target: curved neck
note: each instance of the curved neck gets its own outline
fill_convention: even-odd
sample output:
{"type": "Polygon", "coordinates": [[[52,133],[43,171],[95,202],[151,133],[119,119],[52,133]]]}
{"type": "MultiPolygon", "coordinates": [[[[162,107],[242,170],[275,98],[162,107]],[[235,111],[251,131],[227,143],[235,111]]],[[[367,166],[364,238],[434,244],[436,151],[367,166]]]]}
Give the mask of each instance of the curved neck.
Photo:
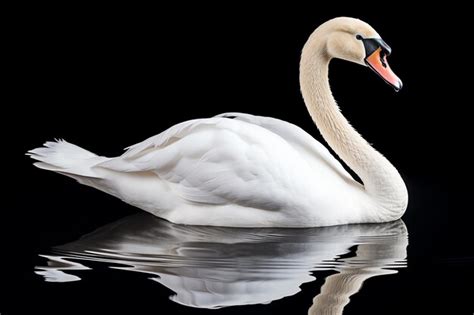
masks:
{"type": "Polygon", "coordinates": [[[331,57],[326,53],[325,45],[324,36],[320,36],[317,29],[311,36],[303,49],[300,67],[300,82],[303,98],[310,114],[325,140],[337,154],[363,181],[366,193],[386,211],[385,215],[389,215],[395,219],[400,217],[406,209],[408,198],[406,187],[398,172],[389,161],[367,143],[361,136],[349,123],[341,113],[331,92],[328,79],[328,70],[331,57]]]}
{"type": "Polygon", "coordinates": [[[366,270],[363,268],[358,269],[351,269],[343,270],[339,273],[334,274],[327,277],[324,284],[321,288],[321,292],[313,300],[313,304],[308,311],[308,315],[338,315],[342,314],[345,307],[350,301],[350,297],[360,291],[365,281],[370,278],[375,276],[395,273],[389,270],[384,270],[381,268],[373,270],[366,270]]]}

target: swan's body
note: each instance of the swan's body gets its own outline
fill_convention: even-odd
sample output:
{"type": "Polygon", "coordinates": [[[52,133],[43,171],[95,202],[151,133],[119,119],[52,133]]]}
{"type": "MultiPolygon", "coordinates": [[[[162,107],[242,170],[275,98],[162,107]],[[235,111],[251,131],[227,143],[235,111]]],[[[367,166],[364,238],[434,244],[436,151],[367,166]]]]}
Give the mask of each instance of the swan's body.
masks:
{"type": "Polygon", "coordinates": [[[80,182],[111,194],[128,203],[175,223],[248,227],[307,227],[354,223],[391,221],[400,218],[407,206],[407,191],[402,179],[394,167],[367,143],[348,123],[339,111],[329,89],[327,74],[330,58],[336,57],[362,63],[364,47],[361,41],[349,42],[346,36],[360,34],[367,38],[379,37],[365,22],[348,18],[338,18],[323,24],[311,36],[303,50],[300,72],[302,92],[309,111],[325,139],[335,151],[362,179],[364,186],[355,181],[322,145],[297,126],[277,119],[237,113],[223,114],[213,118],[193,120],[176,125],[158,135],[132,146],[121,156],[114,158],[100,157],[64,141],[46,143],[45,147],[29,151],[33,158],[40,161],[36,166],[61,173],[74,178],[80,182]]]}

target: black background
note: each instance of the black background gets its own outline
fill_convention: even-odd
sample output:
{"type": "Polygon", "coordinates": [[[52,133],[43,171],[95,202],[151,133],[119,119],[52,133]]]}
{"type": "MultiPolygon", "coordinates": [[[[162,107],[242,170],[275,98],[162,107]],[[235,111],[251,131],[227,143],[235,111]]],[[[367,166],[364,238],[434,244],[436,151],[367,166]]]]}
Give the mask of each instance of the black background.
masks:
{"type": "MultiPolygon", "coordinates": [[[[366,3],[353,8],[340,5],[328,8],[313,1],[309,4],[274,5],[258,8],[254,5],[189,5],[180,3],[172,7],[143,8],[112,5],[108,7],[23,7],[12,11],[7,27],[7,66],[3,115],[5,207],[2,213],[5,273],[2,283],[7,289],[0,300],[1,314],[20,313],[31,306],[42,312],[83,311],[89,313],[96,309],[167,314],[158,302],[169,293],[143,277],[105,272],[101,283],[48,284],[32,273],[38,254],[53,246],[74,240],[104,224],[139,211],[105,194],[80,185],[69,179],[34,168],[24,152],[54,138],[61,138],[101,155],[112,156],[121,154],[122,148],[140,141],[184,120],[212,116],[221,112],[236,111],[281,118],[300,126],[322,141],[305,108],[299,91],[298,65],[301,49],[310,33],[321,23],[335,16],[357,16],[372,25],[394,50],[388,61],[404,83],[403,91],[396,93],[367,68],[337,60],[332,62],[330,76],[333,92],[343,112],[362,135],[394,163],[406,180],[410,193],[410,206],[404,218],[410,233],[409,268],[385,288],[386,282],[366,286],[348,307],[348,314],[379,314],[404,313],[414,308],[437,314],[463,314],[473,310],[472,271],[473,267],[472,206],[469,199],[472,188],[471,139],[471,51],[467,44],[472,35],[466,9],[459,5],[435,6],[418,10],[393,3],[366,3]]],[[[298,296],[303,311],[321,284],[319,279],[309,291],[298,296]]],[[[215,312],[221,314],[263,312],[263,306],[248,310],[237,308],[215,312]]],[[[280,301],[271,306],[273,311],[287,312],[295,307],[280,301]]],[[[166,303],[178,312],[185,308],[166,303]]]]}

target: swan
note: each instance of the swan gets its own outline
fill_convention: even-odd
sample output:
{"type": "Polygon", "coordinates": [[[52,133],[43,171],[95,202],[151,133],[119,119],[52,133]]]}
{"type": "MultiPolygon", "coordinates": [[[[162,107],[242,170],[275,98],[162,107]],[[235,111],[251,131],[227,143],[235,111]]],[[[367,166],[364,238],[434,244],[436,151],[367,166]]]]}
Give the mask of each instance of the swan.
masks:
{"type": "Polygon", "coordinates": [[[30,150],[27,154],[37,161],[34,165],[39,168],[56,172],[76,179],[79,183],[90,186],[117,197],[125,202],[172,222],[182,224],[239,227],[311,227],[358,223],[380,223],[399,219],[407,209],[408,195],[404,181],[394,166],[361,137],[341,113],[332,95],[328,80],[328,70],[331,59],[338,58],[369,67],[397,91],[403,86],[386,61],[391,49],[370,25],[358,19],[340,16],[324,23],[311,34],[302,51],[300,66],[300,82],[302,95],[309,113],[326,141],[340,158],[360,177],[363,185],[354,179],[325,147],[302,129],[283,120],[240,113],[225,113],[214,117],[183,122],[128,148],[123,155],[113,158],[99,156],[63,140],[45,143],[43,147],[30,150]]]}

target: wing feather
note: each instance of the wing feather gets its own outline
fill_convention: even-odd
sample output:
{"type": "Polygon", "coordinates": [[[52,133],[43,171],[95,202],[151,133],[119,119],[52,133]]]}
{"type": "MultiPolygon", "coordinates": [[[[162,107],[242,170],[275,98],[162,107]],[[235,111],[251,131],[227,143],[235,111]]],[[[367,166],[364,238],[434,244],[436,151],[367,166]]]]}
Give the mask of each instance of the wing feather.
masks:
{"type": "Polygon", "coordinates": [[[152,172],[161,180],[167,183],[173,192],[187,202],[214,205],[237,204],[261,209],[274,210],[284,206],[291,207],[296,194],[301,194],[301,200],[308,194],[312,193],[305,183],[311,182],[311,176],[317,175],[318,169],[311,168],[310,160],[320,158],[323,169],[325,164],[343,176],[350,176],[325,148],[300,128],[280,120],[237,113],[231,113],[212,118],[193,120],[176,125],[161,133],[135,145],[129,147],[123,155],[100,164],[98,166],[121,172],[152,172]],[[232,115],[236,119],[227,119],[227,115],[232,115]],[[309,158],[308,151],[313,157],[309,158]]]}
{"type": "Polygon", "coordinates": [[[159,134],[151,137],[139,143],[130,146],[126,148],[126,152],[122,156],[123,158],[132,159],[138,156],[143,155],[156,148],[163,147],[168,145],[182,138],[188,134],[218,123],[220,119],[216,118],[209,118],[207,119],[197,119],[183,122],[173,126],[159,134]]]}
{"type": "Polygon", "coordinates": [[[348,173],[337,159],[330,153],[328,149],[301,128],[295,125],[282,120],[270,117],[261,116],[257,116],[249,114],[234,112],[227,112],[214,117],[226,117],[247,122],[253,124],[263,127],[280,136],[292,145],[292,146],[305,153],[320,165],[325,165],[331,168],[342,176],[352,180],[352,176],[348,173]]]}

